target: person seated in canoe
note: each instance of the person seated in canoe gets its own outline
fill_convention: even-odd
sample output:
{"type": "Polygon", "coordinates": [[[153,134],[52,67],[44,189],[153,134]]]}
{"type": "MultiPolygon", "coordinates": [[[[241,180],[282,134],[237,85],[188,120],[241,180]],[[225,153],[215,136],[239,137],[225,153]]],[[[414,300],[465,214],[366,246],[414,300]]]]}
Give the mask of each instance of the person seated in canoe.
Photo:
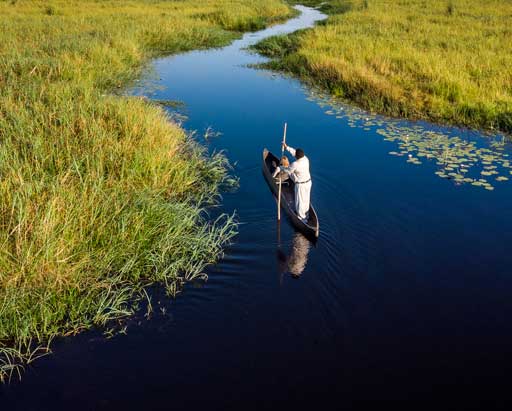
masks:
{"type": "Polygon", "coordinates": [[[273,164],[276,168],[273,174],[274,179],[277,181],[285,182],[289,179],[289,175],[287,171],[284,170],[290,166],[289,160],[286,156],[282,156],[281,160],[280,161],[280,167],[277,167],[277,163],[276,165],[274,161],[273,164]],[[282,167],[283,169],[279,168],[282,167]]]}
{"type": "Polygon", "coordinates": [[[288,167],[279,166],[276,170],[276,172],[286,171],[295,185],[295,207],[297,215],[302,221],[307,222],[310,205],[310,196],[312,184],[309,168],[309,159],[305,156],[304,151],[300,148],[295,149],[283,143],[283,148],[285,149],[297,159],[288,167]]]}

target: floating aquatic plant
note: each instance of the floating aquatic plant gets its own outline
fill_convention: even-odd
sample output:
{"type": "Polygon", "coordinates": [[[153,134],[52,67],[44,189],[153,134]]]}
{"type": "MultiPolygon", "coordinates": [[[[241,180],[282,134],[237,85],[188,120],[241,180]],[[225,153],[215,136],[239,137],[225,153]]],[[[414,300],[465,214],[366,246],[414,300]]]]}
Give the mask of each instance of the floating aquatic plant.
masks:
{"type": "Polygon", "coordinates": [[[500,175],[509,171],[512,176],[512,168],[507,149],[511,148],[504,135],[489,135],[489,140],[481,142],[477,139],[473,140],[456,135],[457,129],[450,131],[445,128],[440,128],[436,130],[429,129],[420,124],[411,125],[405,124],[403,120],[387,118],[378,115],[370,114],[356,107],[352,107],[317,89],[313,88],[307,90],[308,95],[307,100],[316,102],[329,115],[334,115],[336,119],[344,121],[350,128],[360,128],[367,132],[373,130],[386,141],[396,144],[397,149],[389,151],[389,155],[397,157],[405,157],[407,163],[414,165],[421,165],[425,159],[434,162],[439,167],[435,174],[441,178],[451,180],[457,185],[466,184],[492,191],[494,187],[483,177],[491,177],[500,182],[506,181],[510,178],[500,175]]]}

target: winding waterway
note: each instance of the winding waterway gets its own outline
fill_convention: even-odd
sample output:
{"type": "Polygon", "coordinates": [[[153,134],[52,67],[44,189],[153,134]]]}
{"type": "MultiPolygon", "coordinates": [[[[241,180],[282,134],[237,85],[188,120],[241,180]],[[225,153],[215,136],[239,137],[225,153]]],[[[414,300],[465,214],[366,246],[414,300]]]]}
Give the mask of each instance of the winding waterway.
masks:
{"type": "Polygon", "coordinates": [[[512,150],[497,137],[483,137],[476,132],[374,116],[333,100],[287,76],[247,67],[266,60],[244,49],[268,36],[309,27],[325,16],[312,9],[301,7],[302,16],[260,32],[250,33],[226,48],[193,52],[154,60],[150,76],[130,92],[154,99],[183,101],[178,118],[211,150],[225,150],[241,183],[238,191],[224,194],[221,212],[237,212],[240,233],[219,264],[209,269],[207,283],[192,284],[173,302],[155,290],[153,297],[156,310],[151,319],[131,323],[126,333],[107,340],[93,331],[55,343],[54,353],[28,368],[21,382],[1,387],[0,400],[7,410],[180,409],[336,409],[392,401],[401,404],[442,404],[441,409],[492,409],[505,405],[504,387],[512,343],[512,182],[504,180],[509,173],[508,154],[512,150]],[[261,174],[261,149],[278,150],[284,121],[288,123],[288,144],[304,148],[312,164],[313,185],[312,198],[320,218],[321,236],[315,247],[283,221],[278,243],[275,202],[261,174]]]}

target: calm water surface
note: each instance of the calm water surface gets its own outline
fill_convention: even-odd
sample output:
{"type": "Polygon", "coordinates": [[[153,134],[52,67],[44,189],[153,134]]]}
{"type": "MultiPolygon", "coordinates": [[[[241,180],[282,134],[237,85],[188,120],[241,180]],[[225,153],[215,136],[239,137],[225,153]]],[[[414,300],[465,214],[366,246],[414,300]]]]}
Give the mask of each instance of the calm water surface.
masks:
{"type": "MultiPolygon", "coordinates": [[[[224,149],[240,179],[240,190],[225,195],[221,212],[237,212],[240,233],[220,264],[208,270],[208,283],[189,285],[177,301],[169,301],[155,289],[153,300],[157,307],[152,319],[132,322],[127,333],[108,340],[93,332],[55,343],[54,354],[36,362],[24,375],[22,382],[0,388],[0,403],[10,410],[143,409],[340,409],[388,401],[420,407],[431,403],[441,409],[494,409],[506,406],[512,342],[512,252],[512,182],[493,182],[494,191],[441,178],[434,174],[439,168],[435,159],[423,159],[419,166],[387,153],[397,149],[397,143],[384,140],[382,129],[431,131],[485,148],[490,144],[474,132],[375,117],[342,105],[331,108],[332,104],[292,79],[246,66],[264,60],[242,49],[266,36],[310,26],[323,15],[305,7],[301,17],[264,31],[248,34],[224,49],[187,53],[154,61],[152,79],[131,92],[152,98],[184,101],[185,128],[197,131],[198,140],[209,129],[223,134],[206,140],[210,149],[224,149]],[[292,230],[285,220],[281,225],[281,243],[277,241],[276,206],[260,171],[261,153],[264,146],[278,152],[284,120],[288,122],[288,143],[304,148],[312,163],[313,187],[312,198],[321,220],[321,236],[316,247],[292,230]]],[[[496,148],[502,160],[511,150],[506,146],[496,148]]]]}

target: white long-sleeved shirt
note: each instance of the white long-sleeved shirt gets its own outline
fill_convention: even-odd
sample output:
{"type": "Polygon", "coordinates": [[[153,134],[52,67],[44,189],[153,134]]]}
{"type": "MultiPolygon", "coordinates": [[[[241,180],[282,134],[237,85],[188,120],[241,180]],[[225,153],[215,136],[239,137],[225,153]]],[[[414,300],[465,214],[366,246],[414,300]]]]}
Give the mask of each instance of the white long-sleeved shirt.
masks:
{"type": "MultiPolygon", "coordinates": [[[[311,179],[309,168],[309,159],[305,156],[291,163],[289,167],[285,168],[282,167],[280,168],[288,172],[292,180],[295,182],[303,183],[311,179]]],[[[287,146],[287,151],[295,157],[296,151],[294,148],[287,146]]]]}

